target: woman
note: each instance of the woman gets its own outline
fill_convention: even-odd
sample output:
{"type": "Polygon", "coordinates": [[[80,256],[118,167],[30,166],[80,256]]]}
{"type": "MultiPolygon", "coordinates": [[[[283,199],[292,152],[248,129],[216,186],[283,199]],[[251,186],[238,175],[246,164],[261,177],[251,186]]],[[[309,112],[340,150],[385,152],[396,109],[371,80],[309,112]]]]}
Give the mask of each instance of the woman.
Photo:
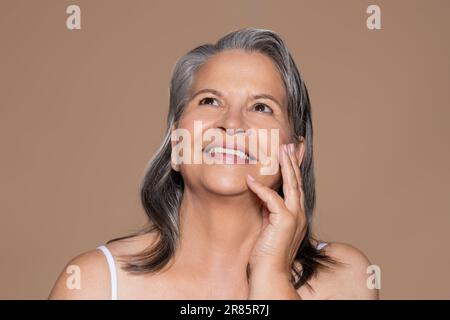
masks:
{"type": "Polygon", "coordinates": [[[107,245],[79,255],[69,262],[80,270],[80,287],[68,288],[70,273],[62,272],[50,295],[51,299],[350,299],[378,299],[378,291],[367,287],[369,260],[357,249],[344,243],[320,243],[312,238],[311,223],[315,202],[315,184],[313,168],[313,136],[310,103],[306,87],[292,58],[282,39],[270,30],[246,28],[226,35],[214,45],[208,44],[195,48],[179,59],[173,72],[170,89],[170,104],[167,130],[164,142],[151,161],[141,188],[141,199],[150,221],[149,226],[135,234],[109,241],[107,245]],[[266,170],[268,163],[278,170],[266,170]],[[257,149],[248,147],[257,140],[257,149]],[[276,134],[261,134],[265,129],[276,134]],[[200,163],[191,160],[200,155],[200,163]],[[213,135],[215,139],[204,138],[213,135]]]}

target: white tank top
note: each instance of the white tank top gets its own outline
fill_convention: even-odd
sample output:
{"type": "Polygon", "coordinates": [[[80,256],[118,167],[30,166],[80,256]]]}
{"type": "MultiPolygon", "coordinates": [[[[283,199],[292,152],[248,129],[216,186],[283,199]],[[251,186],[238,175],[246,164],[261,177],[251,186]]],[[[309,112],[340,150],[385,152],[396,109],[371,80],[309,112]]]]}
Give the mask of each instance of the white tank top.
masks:
{"type": "Polygon", "coordinates": [[[109,268],[110,277],[111,289],[111,299],[113,300],[117,300],[117,274],[114,259],[110,251],[105,245],[100,245],[102,246],[97,247],[97,249],[100,249],[106,257],[109,268]]]}
{"type": "MultiPolygon", "coordinates": [[[[111,299],[113,300],[117,300],[118,298],[117,290],[118,286],[117,279],[117,272],[115,263],[114,258],[111,253],[109,249],[104,245],[97,247],[97,249],[100,249],[106,257],[109,269],[110,276],[111,290],[111,299]]],[[[324,242],[322,242],[317,245],[317,249],[320,250],[324,248],[328,243],[324,242]]]]}

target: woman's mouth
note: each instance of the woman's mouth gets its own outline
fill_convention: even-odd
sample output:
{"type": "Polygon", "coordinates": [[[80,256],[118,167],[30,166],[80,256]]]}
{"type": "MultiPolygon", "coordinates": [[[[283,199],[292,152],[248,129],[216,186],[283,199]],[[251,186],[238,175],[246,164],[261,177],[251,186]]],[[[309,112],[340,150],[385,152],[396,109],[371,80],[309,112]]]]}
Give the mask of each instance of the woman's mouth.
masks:
{"type": "Polygon", "coordinates": [[[208,148],[203,151],[212,158],[219,161],[219,163],[228,164],[249,164],[252,160],[253,163],[257,160],[244,151],[238,149],[234,149],[218,146],[213,146],[208,148]]]}

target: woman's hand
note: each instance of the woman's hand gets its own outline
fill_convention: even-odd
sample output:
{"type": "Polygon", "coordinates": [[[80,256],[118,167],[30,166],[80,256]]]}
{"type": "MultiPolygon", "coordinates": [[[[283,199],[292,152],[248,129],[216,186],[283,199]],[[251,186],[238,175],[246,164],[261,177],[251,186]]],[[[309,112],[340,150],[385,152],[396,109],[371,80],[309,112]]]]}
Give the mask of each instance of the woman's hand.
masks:
{"type": "Polygon", "coordinates": [[[304,205],[304,196],[298,158],[297,158],[294,145],[281,145],[279,159],[282,175],[284,199],[274,190],[263,185],[249,175],[246,180],[249,187],[264,203],[262,232],[256,241],[249,260],[250,273],[249,284],[250,290],[249,299],[301,299],[291,282],[291,267],[294,261],[296,253],[305,235],[307,223],[304,205]]]}

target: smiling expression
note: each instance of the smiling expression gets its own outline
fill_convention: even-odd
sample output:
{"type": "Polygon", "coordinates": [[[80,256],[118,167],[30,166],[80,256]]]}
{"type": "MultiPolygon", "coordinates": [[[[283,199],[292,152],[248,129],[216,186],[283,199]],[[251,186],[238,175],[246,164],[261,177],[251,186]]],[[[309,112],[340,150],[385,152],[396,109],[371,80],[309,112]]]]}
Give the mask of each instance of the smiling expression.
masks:
{"type": "Polygon", "coordinates": [[[289,142],[291,131],[287,114],[287,99],[283,80],[274,62],[267,56],[258,52],[246,52],[242,50],[229,50],[217,54],[209,59],[195,74],[188,99],[176,130],[182,129],[191,136],[191,152],[195,154],[195,144],[200,145],[199,149],[204,159],[213,157],[222,161],[213,163],[189,164],[172,165],[176,171],[180,171],[186,183],[202,187],[218,193],[232,194],[247,190],[245,178],[248,173],[267,185],[276,186],[280,181],[279,169],[273,175],[261,175],[262,158],[270,158],[273,153],[278,160],[278,144],[289,142]],[[220,137],[212,141],[204,141],[204,135],[220,137]],[[275,148],[271,140],[275,141],[270,130],[278,132],[275,148]],[[202,130],[195,130],[195,122],[202,122],[202,130]],[[252,138],[256,138],[256,149],[252,148],[252,138]],[[265,130],[270,132],[265,135],[254,134],[265,130]]]}

